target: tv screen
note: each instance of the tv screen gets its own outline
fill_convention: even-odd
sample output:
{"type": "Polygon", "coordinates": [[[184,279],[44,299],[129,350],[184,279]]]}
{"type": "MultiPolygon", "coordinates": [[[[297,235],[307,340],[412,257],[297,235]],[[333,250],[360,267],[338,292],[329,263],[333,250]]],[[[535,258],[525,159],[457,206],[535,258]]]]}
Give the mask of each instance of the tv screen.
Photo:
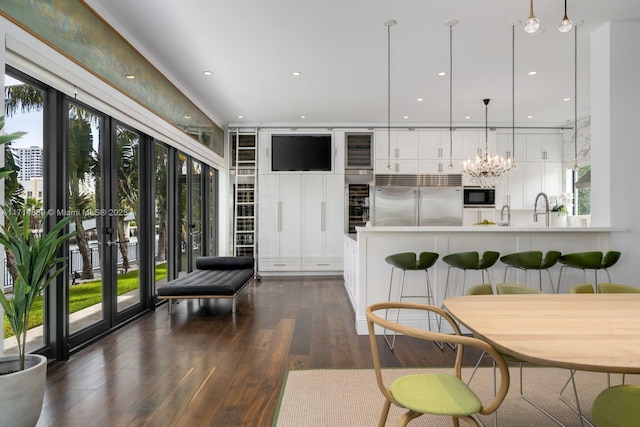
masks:
{"type": "Polygon", "coordinates": [[[319,135],[272,135],[272,143],[271,147],[272,159],[272,171],[332,171],[332,140],[331,135],[319,135]]]}

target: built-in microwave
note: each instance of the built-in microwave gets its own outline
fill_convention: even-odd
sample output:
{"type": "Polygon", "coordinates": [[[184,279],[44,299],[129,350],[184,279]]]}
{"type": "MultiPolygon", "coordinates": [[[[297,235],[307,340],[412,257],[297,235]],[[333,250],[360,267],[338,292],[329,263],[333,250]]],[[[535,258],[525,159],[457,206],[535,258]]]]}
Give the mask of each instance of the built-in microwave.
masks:
{"type": "Polygon", "coordinates": [[[484,207],[495,206],[495,188],[468,187],[464,187],[464,207],[484,207]]]}

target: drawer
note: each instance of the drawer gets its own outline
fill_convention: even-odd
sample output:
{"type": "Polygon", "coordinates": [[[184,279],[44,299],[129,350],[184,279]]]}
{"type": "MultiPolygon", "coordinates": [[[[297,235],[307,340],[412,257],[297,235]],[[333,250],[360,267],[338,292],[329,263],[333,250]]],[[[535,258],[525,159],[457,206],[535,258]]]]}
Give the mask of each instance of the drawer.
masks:
{"type": "Polygon", "coordinates": [[[263,271],[301,271],[301,259],[259,259],[258,264],[258,270],[263,271]]]}
{"type": "Polygon", "coordinates": [[[342,271],[343,267],[343,259],[302,259],[302,267],[303,271],[342,271]]]}

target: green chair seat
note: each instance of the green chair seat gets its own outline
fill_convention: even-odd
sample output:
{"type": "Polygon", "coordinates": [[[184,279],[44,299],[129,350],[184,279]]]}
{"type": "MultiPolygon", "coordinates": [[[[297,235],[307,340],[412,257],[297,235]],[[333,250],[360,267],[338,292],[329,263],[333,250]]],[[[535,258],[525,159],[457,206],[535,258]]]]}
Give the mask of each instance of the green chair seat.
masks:
{"type": "Polygon", "coordinates": [[[542,292],[532,288],[525,286],[517,284],[505,283],[497,283],[496,288],[497,294],[541,294],[542,292]]]}
{"type": "Polygon", "coordinates": [[[474,295],[493,295],[493,291],[492,286],[491,284],[480,284],[469,287],[465,293],[465,295],[471,296],[474,295]]]}
{"type": "Polygon", "coordinates": [[[473,391],[462,381],[454,375],[437,373],[425,373],[405,376],[393,381],[389,388],[395,400],[408,409],[421,413],[440,415],[449,415],[453,414],[464,415],[471,415],[479,412],[482,407],[482,403],[473,391]]]}
{"type": "Polygon", "coordinates": [[[601,293],[640,293],[640,288],[628,285],[612,283],[600,283],[596,286],[598,286],[598,292],[601,293]]]}
{"type": "Polygon", "coordinates": [[[569,293],[575,294],[584,293],[593,294],[594,290],[593,285],[589,283],[584,283],[586,284],[578,284],[574,285],[570,288],[569,293]]]}
{"type": "Polygon", "coordinates": [[[636,426],[640,421],[640,385],[619,385],[604,390],[597,396],[593,404],[592,411],[592,419],[596,427],[621,427],[636,426]]]}

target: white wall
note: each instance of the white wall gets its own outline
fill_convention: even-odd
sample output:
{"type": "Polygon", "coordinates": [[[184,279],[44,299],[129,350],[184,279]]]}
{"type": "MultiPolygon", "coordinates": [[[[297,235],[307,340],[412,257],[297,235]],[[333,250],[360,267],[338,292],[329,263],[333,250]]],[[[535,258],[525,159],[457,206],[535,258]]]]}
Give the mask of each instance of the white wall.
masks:
{"type": "Polygon", "coordinates": [[[612,234],[611,248],[623,252],[618,265],[611,270],[613,281],[635,285],[640,285],[636,267],[640,262],[640,222],[637,217],[640,210],[637,182],[637,161],[640,157],[640,147],[637,122],[640,93],[640,51],[637,46],[640,35],[640,22],[610,22],[592,34],[591,49],[592,170],[591,187],[592,225],[610,225],[616,227],[626,227],[629,231],[612,234]]]}

